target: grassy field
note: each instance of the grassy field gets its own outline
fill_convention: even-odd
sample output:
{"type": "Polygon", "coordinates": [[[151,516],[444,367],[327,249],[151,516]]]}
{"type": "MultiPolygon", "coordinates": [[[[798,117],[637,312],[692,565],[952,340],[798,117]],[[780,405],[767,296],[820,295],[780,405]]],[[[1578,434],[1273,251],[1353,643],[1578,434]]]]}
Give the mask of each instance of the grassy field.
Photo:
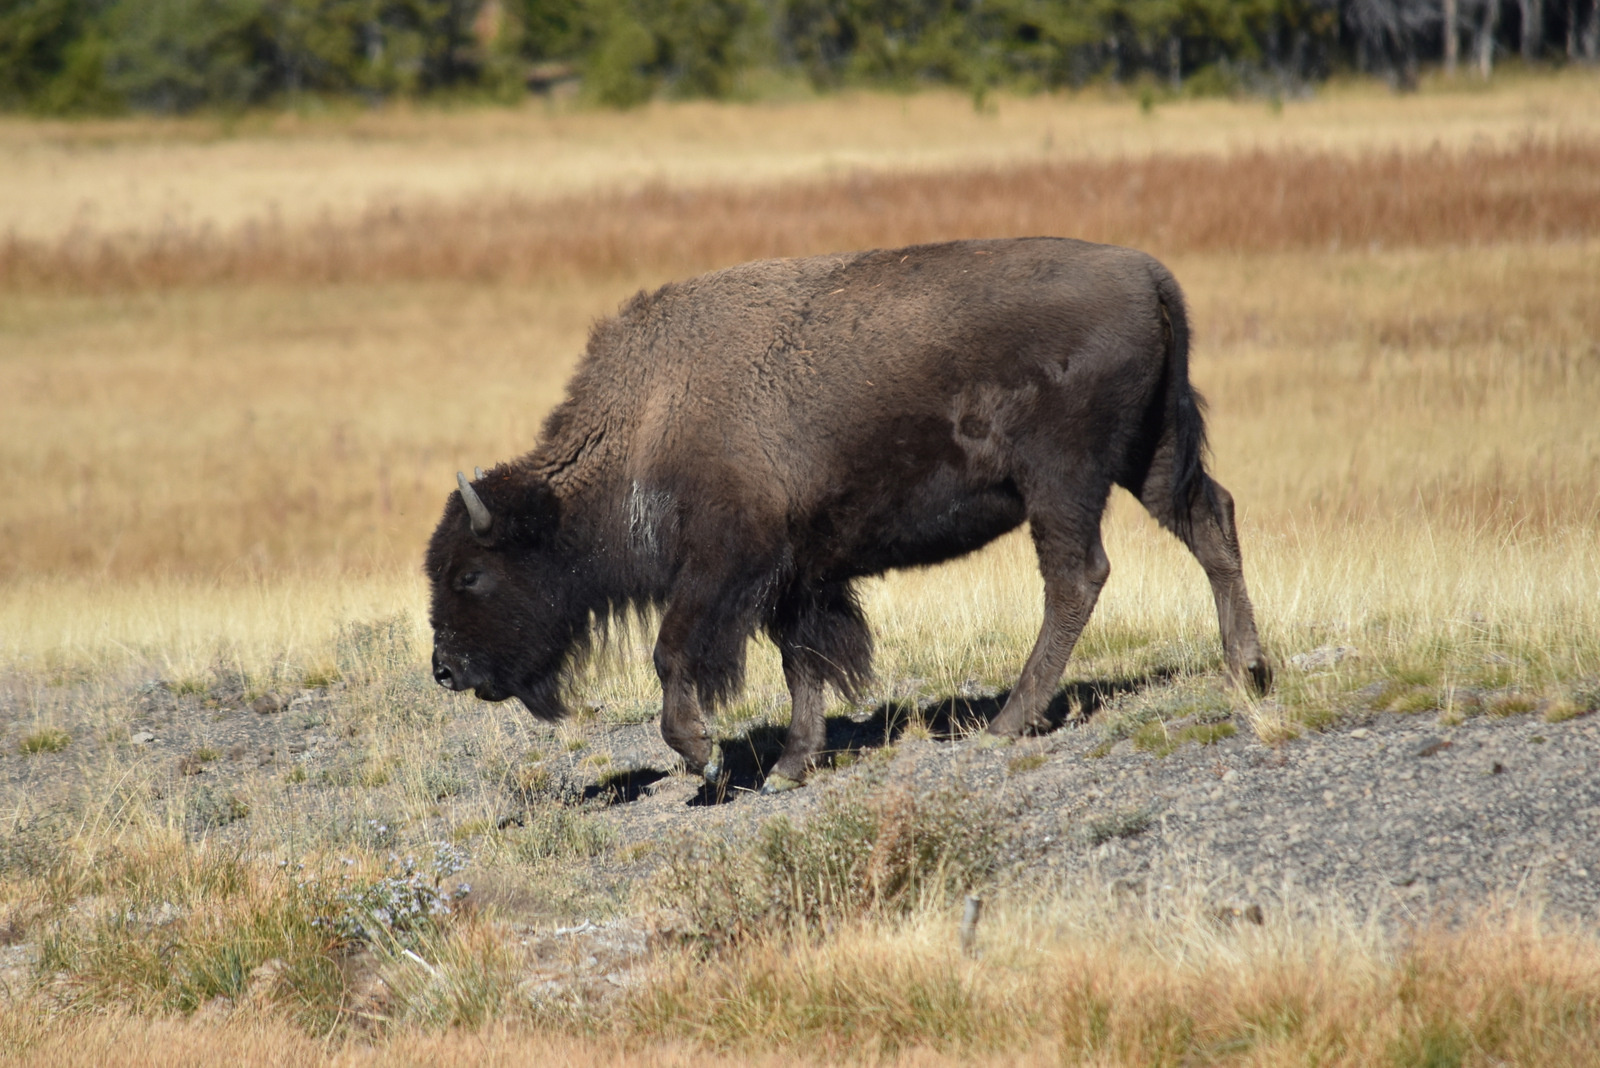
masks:
{"type": "Polygon", "coordinates": [[[1091,91],[1073,96],[998,97],[980,113],[963,93],[862,94],[757,104],[659,103],[623,113],[536,103],[504,110],[386,109],[267,115],[232,119],[78,121],[49,123],[0,116],[0,234],[50,241],[71,233],[151,233],[207,227],[226,232],[276,219],[292,225],[423,200],[445,203],[508,195],[539,199],[636,188],[653,183],[682,188],[880,172],[1186,153],[1212,154],[1289,148],[1342,152],[1438,145],[1451,149],[1567,137],[1593,141],[1600,124],[1591,103],[1592,75],[1578,67],[1559,76],[1499,74],[1493,89],[1464,82],[1398,100],[1377,83],[1358,83],[1278,106],[1205,99],[1159,106],[1141,119],[1128,93],[1091,91]]]}
{"type": "MultiPolygon", "coordinates": [[[[1357,85],[1301,102],[1175,101],[1143,116],[1134,101],[1105,98],[1003,100],[987,115],[957,96],[866,97],[752,106],[662,105],[623,115],[554,111],[385,113],[186,123],[0,124],[0,504],[0,668],[11,702],[0,740],[14,761],[51,747],[50,695],[81,687],[116,730],[134,684],[158,676],[179,692],[237,683],[248,696],[344,674],[372,706],[374,782],[445,742],[444,729],[395,719],[404,664],[358,678],[341,649],[352,625],[387,619],[426,651],[420,554],[457,471],[525,452],[581,349],[587,325],[641,287],[750,257],[978,235],[1054,233],[1134,244],[1164,258],[1186,289],[1195,326],[1194,379],[1210,401],[1213,472],[1238,498],[1247,574],[1281,686],[1271,701],[1234,700],[1239,719],[1268,743],[1336,724],[1358,691],[1395,710],[1449,718],[1513,706],[1557,719],[1586,712],[1600,682],[1600,138],[1592,73],[1481,87],[1435,85],[1403,99],[1357,85]],[[1303,673],[1288,658],[1332,645],[1357,651],[1331,671],[1303,673]]],[[[525,965],[489,912],[428,928],[407,944],[444,978],[409,987],[398,944],[383,963],[398,1001],[377,1031],[350,1029],[348,972],[305,923],[345,906],[306,895],[262,857],[283,843],[273,832],[239,853],[192,840],[151,809],[81,806],[38,861],[20,834],[25,799],[17,798],[0,864],[0,943],[46,941],[55,962],[0,1010],[0,1039],[43,1063],[197,1063],[230,1058],[598,1063],[622,1055],[667,1065],[738,1050],[916,1064],[1029,1056],[1042,1063],[1169,1064],[1199,1048],[1218,1063],[1459,1064],[1468,1052],[1518,1063],[1583,1064],[1600,1036],[1593,936],[1497,915],[1402,943],[1345,915],[1221,933],[1183,889],[1162,909],[1136,916],[1085,897],[1007,905],[982,964],[951,958],[949,911],[932,904],[900,920],[874,916],[801,953],[781,930],[707,970],[702,956],[666,954],[648,984],[604,1011],[508,1010],[525,965]],[[115,920],[165,903],[199,908],[169,949],[193,965],[187,987],[153,979],[173,958],[134,959],[115,920]],[[266,954],[304,969],[248,1005],[244,977],[266,954]],[[225,1021],[190,1018],[220,990],[238,1004],[225,1021]]],[[[1038,628],[1040,582],[1023,535],[947,567],[869,583],[883,695],[1010,685],[1038,628]]],[[[1221,668],[1214,616],[1200,568],[1122,496],[1106,521],[1113,572],[1068,677],[1106,678],[1159,670],[1205,678],[1221,668]]],[[[646,635],[629,635],[577,682],[582,703],[637,710],[656,699],[646,635]]],[[[333,836],[318,841],[316,864],[347,854],[381,883],[383,848],[333,836]]],[[[781,704],[781,673],[761,652],[740,714],[781,704]]],[[[134,766],[106,766],[92,778],[110,799],[134,766]]]]}

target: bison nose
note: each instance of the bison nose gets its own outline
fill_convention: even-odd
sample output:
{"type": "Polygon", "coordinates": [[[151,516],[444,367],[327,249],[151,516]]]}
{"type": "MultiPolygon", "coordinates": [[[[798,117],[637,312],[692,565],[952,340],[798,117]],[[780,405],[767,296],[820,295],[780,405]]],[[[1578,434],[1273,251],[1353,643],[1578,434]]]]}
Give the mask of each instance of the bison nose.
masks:
{"type": "Polygon", "coordinates": [[[437,682],[442,686],[453,691],[465,688],[463,683],[458,680],[456,673],[449,664],[442,660],[436,651],[433,657],[433,675],[437,682]]]}

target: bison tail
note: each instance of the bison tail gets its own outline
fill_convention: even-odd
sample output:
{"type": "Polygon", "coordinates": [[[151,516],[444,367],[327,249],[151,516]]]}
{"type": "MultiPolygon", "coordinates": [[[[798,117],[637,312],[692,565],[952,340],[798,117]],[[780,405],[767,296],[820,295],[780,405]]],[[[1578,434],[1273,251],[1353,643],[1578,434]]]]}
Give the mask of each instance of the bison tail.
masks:
{"type": "Polygon", "coordinates": [[[1176,280],[1163,266],[1155,264],[1152,272],[1162,319],[1165,344],[1165,364],[1163,378],[1166,385],[1166,423],[1164,436],[1170,444],[1170,503],[1173,527],[1176,533],[1187,541],[1190,536],[1190,514],[1199,497],[1212,498],[1213,492],[1204,467],[1206,436],[1203,398],[1190,384],[1188,370],[1189,332],[1184,298],[1176,280]]]}

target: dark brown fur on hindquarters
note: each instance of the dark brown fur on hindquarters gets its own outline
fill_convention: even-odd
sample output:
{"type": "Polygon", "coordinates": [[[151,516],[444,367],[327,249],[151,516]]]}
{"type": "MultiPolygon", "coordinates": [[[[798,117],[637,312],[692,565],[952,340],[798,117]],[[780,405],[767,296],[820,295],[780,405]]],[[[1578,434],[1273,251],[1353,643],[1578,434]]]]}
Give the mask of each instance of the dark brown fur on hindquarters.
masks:
{"type": "Polygon", "coordinates": [[[956,558],[1029,521],[1046,584],[1045,626],[993,730],[1012,735],[1037,727],[1109,570],[1098,529],[1111,486],[1126,486],[1197,555],[1212,584],[1230,672],[1260,690],[1271,684],[1242,575],[1231,497],[1204,472],[1204,414],[1187,376],[1188,326],[1180,289],[1160,263],[1136,251],[1055,238],[967,242],[747,264],[639,294],[592,331],[587,354],[532,453],[495,468],[451,495],[427,551],[438,681],[492,700],[519,697],[537,717],[559,718],[561,681],[609,619],[654,605],[663,611],[654,660],[663,688],[662,734],[694,771],[712,759],[705,711],[741,687],[747,639],[764,631],[779,648],[795,708],[790,738],[773,774],[799,782],[820,752],[825,687],[852,694],[871,674],[872,641],[852,586],[856,578],[956,558]]]}

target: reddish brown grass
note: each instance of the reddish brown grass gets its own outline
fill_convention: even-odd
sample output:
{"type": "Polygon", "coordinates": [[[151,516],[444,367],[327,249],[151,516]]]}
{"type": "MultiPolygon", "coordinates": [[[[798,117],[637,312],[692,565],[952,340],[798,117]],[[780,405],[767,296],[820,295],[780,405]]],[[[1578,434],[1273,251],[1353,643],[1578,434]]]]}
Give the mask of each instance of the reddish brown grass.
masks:
{"type": "Polygon", "coordinates": [[[330,219],[312,226],[251,225],[234,232],[178,229],[139,238],[80,233],[52,243],[12,238],[0,247],[0,287],[127,288],[221,282],[469,279],[680,274],[749,259],[970,237],[1054,234],[1143,247],[1159,254],[1194,252],[1267,252],[1346,247],[1418,247],[1580,239],[1600,234],[1600,142],[1565,140],[1453,153],[1442,150],[1344,155],[1302,151],[1048,163],[940,174],[859,174],[846,179],[755,188],[673,189],[665,187],[552,201],[500,197],[468,202],[395,204],[351,221],[330,219]]]}

